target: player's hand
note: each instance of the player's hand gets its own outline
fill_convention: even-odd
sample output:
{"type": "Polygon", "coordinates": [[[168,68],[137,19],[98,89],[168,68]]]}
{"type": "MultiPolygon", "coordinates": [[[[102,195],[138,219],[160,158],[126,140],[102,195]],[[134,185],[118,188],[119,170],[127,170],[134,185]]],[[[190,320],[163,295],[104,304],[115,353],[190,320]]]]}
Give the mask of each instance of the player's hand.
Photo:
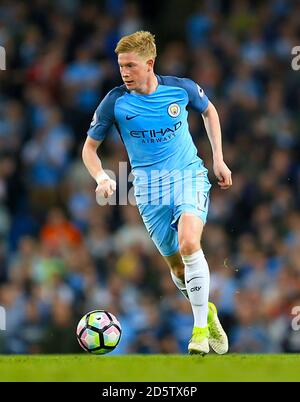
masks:
{"type": "Polygon", "coordinates": [[[223,160],[216,160],[218,161],[214,161],[213,167],[214,173],[218,179],[218,184],[223,190],[230,188],[232,185],[232,181],[231,172],[223,160]]]}
{"type": "Polygon", "coordinates": [[[111,196],[114,192],[116,189],[116,184],[115,180],[111,179],[103,170],[102,172],[98,174],[96,178],[97,184],[96,191],[95,189],[96,195],[100,196],[101,197],[107,198],[111,196]]]}

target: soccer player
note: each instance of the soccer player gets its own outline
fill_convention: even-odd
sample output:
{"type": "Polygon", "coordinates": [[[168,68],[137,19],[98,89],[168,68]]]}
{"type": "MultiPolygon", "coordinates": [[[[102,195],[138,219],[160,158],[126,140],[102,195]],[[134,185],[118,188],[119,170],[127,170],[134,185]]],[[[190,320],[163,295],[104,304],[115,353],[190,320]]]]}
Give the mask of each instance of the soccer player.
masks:
{"type": "Polygon", "coordinates": [[[190,354],[208,354],[210,345],[219,355],[228,351],[228,340],[218,318],[215,305],[209,302],[209,268],[201,246],[201,238],[208,211],[210,183],[202,160],[197,154],[197,150],[189,133],[187,107],[192,107],[202,115],[213,153],[213,169],[221,189],[228,189],[232,184],[231,172],[223,159],[220,123],[216,109],[208,99],[201,87],[190,79],[158,75],[153,72],[156,55],[156,48],[154,36],[144,30],[121,38],[115,49],[122,79],[125,84],[111,90],[104,98],[96,110],[82,152],[83,162],[97,184],[96,193],[105,197],[110,197],[116,189],[116,182],[106,174],[97,153],[97,149],[108,133],[112,125],[115,125],[127,150],[134,178],[134,192],[138,209],[150,236],[169,267],[174,283],[189,300],[194,317],[194,326],[188,349],[190,354]]]}

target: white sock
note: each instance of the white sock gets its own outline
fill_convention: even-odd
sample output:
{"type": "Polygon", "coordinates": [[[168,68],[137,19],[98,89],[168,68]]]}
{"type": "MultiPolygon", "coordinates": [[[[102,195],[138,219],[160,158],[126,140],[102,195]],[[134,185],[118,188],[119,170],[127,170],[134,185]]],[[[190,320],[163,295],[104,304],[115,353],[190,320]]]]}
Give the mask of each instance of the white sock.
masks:
{"type": "Polygon", "coordinates": [[[187,299],[189,299],[188,296],[185,284],[186,283],[179,278],[171,271],[171,276],[173,281],[176,286],[187,299]]]}
{"type": "Polygon", "coordinates": [[[185,256],[181,256],[185,266],[185,281],[187,293],[191,304],[194,317],[194,326],[202,328],[207,326],[208,305],[209,291],[209,283],[210,279],[209,268],[202,249],[200,249],[191,255],[185,256]]]}

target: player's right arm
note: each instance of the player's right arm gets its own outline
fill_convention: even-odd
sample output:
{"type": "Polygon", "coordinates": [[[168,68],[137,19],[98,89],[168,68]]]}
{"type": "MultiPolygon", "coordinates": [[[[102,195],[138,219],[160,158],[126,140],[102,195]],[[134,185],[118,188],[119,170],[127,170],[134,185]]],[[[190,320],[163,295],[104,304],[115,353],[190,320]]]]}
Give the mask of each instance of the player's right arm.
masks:
{"type": "Polygon", "coordinates": [[[104,170],[100,159],[97,153],[98,148],[102,142],[102,140],[98,141],[88,136],[87,137],[82,150],[82,157],[84,164],[91,175],[95,180],[97,184],[96,193],[97,193],[106,198],[111,196],[116,189],[116,182],[107,175],[104,170]]]}
{"type": "Polygon", "coordinates": [[[113,89],[106,96],[95,111],[90,127],[87,134],[88,134],[82,150],[82,159],[88,171],[97,183],[96,193],[106,198],[112,195],[116,188],[116,182],[107,175],[104,170],[100,159],[97,152],[100,145],[105,138],[115,121],[114,114],[114,105],[119,93],[113,89]]]}

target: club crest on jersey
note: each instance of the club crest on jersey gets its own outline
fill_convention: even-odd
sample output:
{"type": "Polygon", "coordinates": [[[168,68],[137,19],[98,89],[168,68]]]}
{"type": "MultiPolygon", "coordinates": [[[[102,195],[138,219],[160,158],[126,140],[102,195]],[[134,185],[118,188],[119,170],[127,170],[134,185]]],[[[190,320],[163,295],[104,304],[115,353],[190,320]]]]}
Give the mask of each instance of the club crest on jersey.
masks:
{"type": "Polygon", "coordinates": [[[176,117],[179,115],[181,110],[179,105],[176,103],[172,103],[174,104],[169,105],[168,109],[168,113],[170,116],[175,118],[176,117]]]}

